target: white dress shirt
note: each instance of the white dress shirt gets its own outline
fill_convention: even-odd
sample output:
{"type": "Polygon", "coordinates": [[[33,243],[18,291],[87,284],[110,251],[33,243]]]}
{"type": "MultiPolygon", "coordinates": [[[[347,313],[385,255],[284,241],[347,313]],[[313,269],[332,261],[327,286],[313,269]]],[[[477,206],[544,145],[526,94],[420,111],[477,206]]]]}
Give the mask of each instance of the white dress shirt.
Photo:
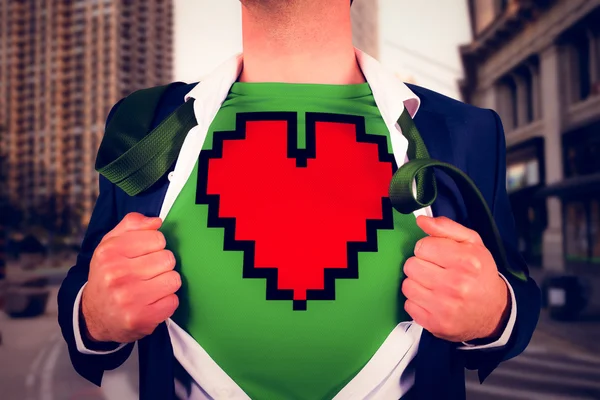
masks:
{"type": "MultiPolygon", "coordinates": [[[[398,400],[414,385],[414,368],[410,363],[417,353],[420,339],[423,328],[413,321],[399,323],[363,369],[335,396],[334,400],[360,400],[365,399],[398,400]]],[[[213,120],[241,71],[243,58],[240,54],[221,65],[218,69],[198,84],[185,96],[185,100],[195,98],[194,111],[198,125],[190,130],[184,142],[177,160],[159,216],[164,220],[191,173],[213,120]]],[[[178,395],[188,400],[229,399],[249,400],[248,395],[215,363],[207,352],[184,330],[169,318],[167,325],[176,359],[192,378],[192,393],[178,395]]],[[[390,133],[392,148],[398,167],[407,161],[408,143],[396,122],[405,107],[413,118],[418,111],[421,101],[403,82],[386,70],[375,60],[356,49],[357,60],[370,87],[382,117],[390,133]]],[[[513,290],[506,280],[512,299],[512,307],[507,325],[501,337],[493,343],[477,346],[464,343],[459,349],[470,351],[503,346],[508,342],[516,320],[516,303],[513,290]]],[[[125,344],[112,351],[94,351],[84,347],[78,322],[81,290],[74,304],[73,323],[77,348],[81,353],[102,355],[120,350],[125,344]]],[[[415,216],[422,215],[432,216],[431,208],[427,207],[414,212],[415,216]]],[[[181,387],[176,385],[177,392],[181,392],[181,387]]]]}

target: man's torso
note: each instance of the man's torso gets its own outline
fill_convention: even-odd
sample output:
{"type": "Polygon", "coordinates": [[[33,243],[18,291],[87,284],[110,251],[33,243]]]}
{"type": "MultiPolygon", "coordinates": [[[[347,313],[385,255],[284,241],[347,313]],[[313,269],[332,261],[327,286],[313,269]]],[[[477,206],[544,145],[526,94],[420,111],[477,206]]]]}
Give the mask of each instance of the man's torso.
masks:
{"type": "Polygon", "coordinates": [[[173,318],[250,397],[258,399],[293,398],[304,399],[331,398],[363,368],[398,323],[407,320],[400,288],[402,265],[423,233],[416,226],[413,215],[403,215],[392,209],[388,197],[388,184],[397,166],[389,142],[389,132],[381,118],[367,84],[346,86],[261,84],[235,84],[212,123],[196,165],[162,226],[170,249],[174,250],[184,281],[179,310],[173,318]]]}

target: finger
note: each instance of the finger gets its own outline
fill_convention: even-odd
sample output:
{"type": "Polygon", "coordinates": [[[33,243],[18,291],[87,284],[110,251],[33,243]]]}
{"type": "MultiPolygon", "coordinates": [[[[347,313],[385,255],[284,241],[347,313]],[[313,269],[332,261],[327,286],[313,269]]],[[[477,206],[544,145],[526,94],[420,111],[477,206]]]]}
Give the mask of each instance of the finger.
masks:
{"type": "Polygon", "coordinates": [[[430,310],[432,305],[435,300],[434,294],[431,290],[424,287],[415,281],[409,278],[405,278],[402,284],[402,292],[405,297],[426,310],[430,310]]]}
{"type": "Polygon", "coordinates": [[[174,294],[170,294],[148,305],[146,309],[151,318],[158,323],[162,323],[173,315],[179,305],[179,301],[178,296],[174,294]]]}
{"type": "Polygon", "coordinates": [[[170,250],[162,250],[132,259],[130,261],[126,267],[131,270],[127,272],[136,279],[139,280],[149,280],[174,269],[176,265],[176,260],[173,254],[170,250]]]}
{"type": "Polygon", "coordinates": [[[141,301],[147,304],[151,304],[164,297],[166,297],[178,291],[182,283],[180,274],[176,271],[168,271],[153,278],[142,282],[136,286],[135,290],[141,301]]]}
{"type": "Polygon", "coordinates": [[[407,299],[405,302],[404,307],[405,310],[416,323],[420,325],[425,329],[428,329],[429,325],[430,325],[431,315],[428,311],[411,300],[407,299]]]}
{"type": "Polygon", "coordinates": [[[486,248],[468,243],[460,243],[450,239],[435,237],[427,237],[422,239],[416,244],[414,254],[417,258],[437,265],[446,269],[462,269],[469,272],[478,272],[483,266],[484,252],[486,248]]]}
{"type": "Polygon", "coordinates": [[[108,240],[102,245],[108,248],[111,254],[115,253],[128,258],[135,258],[139,257],[163,250],[166,246],[166,240],[162,232],[155,230],[142,230],[140,231],[131,231],[125,232],[119,236],[108,240]]]}
{"type": "Polygon", "coordinates": [[[475,244],[483,244],[480,235],[476,232],[446,217],[440,217],[434,218],[426,216],[419,216],[416,221],[418,226],[426,233],[431,236],[451,239],[460,242],[467,242],[475,244]]]}
{"type": "Polygon", "coordinates": [[[110,239],[121,235],[127,232],[139,230],[155,230],[159,229],[162,223],[161,219],[157,217],[146,217],[139,213],[132,212],[128,214],[108,233],[103,237],[102,241],[110,239]]]}
{"type": "Polygon", "coordinates": [[[440,286],[448,277],[448,272],[443,268],[435,264],[416,257],[410,257],[405,263],[403,269],[404,275],[413,280],[422,286],[430,290],[440,286]]]}

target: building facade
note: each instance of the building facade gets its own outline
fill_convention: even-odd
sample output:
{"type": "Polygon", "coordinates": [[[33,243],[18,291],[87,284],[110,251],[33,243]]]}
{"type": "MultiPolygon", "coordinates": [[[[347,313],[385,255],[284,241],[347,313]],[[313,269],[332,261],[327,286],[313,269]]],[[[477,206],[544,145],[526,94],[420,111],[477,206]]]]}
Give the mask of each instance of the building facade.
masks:
{"type": "Polygon", "coordinates": [[[531,265],[541,265],[546,269],[556,271],[584,269],[600,269],[600,0],[468,0],[473,36],[472,42],[462,47],[461,52],[466,77],[461,84],[462,99],[475,105],[496,110],[501,116],[505,130],[507,147],[507,185],[519,233],[521,250],[531,265]]]}
{"type": "Polygon", "coordinates": [[[98,193],[97,177],[94,171],[95,157],[103,134],[106,117],[110,109],[118,100],[136,89],[167,83],[172,80],[173,26],[173,0],[150,0],[139,2],[128,0],[32,0],[28,1],[4,0],[0,2],[0,124],[4,129],[1,144],[8,155],[9,168],[7,182],[12,201],[25,208],[42,207],[50,201],[60,209],[76,210],[76,219],[87,221],[98,193]]]}
{"type": "Polygon", "coordinates": [[[366,53],[375,58],[379,58],[379,48],[380,44],[379,27],[379,0],[355,0],[351,10],[354,45],[366,53]]]}

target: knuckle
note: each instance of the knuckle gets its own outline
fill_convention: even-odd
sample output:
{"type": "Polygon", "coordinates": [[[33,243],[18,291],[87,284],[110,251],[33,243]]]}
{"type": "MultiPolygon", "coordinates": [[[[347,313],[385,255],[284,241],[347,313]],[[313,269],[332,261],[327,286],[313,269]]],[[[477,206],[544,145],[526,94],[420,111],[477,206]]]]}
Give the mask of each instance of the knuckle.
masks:
{"type": "Polygon", "coordinates": [[[179,306],[179,299],[177,295],[173,294],[169,296],[168,302],[168,306],[169,316],[171,316],[179,306]]]}
{"type": "Polygon", "coordinates": [[[411,301],[407,299],[404,303],[404,309],[406,312],[410,314],[412,309],[412,305],[411,301]]]}
{"type": "Polygon", "coordinates": [[[175,271],[170,271],[165,278],[165,282],[166,289],[170,292],[174,292],[178,290],[181,286],[182,282],[181,277],[179,273],[175,271]]]}
{"type": "Polygon", "coordinates": [[[468,243],[466,250],[462,256],[462,264],[472,270],[476,271],[480,271],[482,267],[481,259],[478,257],[478,253],[474,246],[468,243]]]}
{"type": "Polygon", "coordinates": [[[163,257],[163,262],[166,268],[171,270],[175,267],[176,263],[175,257],[173,252],[169,250],[165,250],[164,249],[162,259],[163,257]]]}
{"type": "Polygon", "coordinates": [[[417,256],[421,256],[423,253],[424,239],[419,239],[415,244],[414,251],[414,255],[417,256]]]}
{"type": "Polygon", "coordinates": [[[468,283],[464,282],[460,282],[457,286],[457,293],[459,297],[459,298],[464,299],[468,297],[471,291],[470,285],[468,283]]]}
{"type": "Polygon", "coordinates": [[[174,281],[175,289],[177,290],[182,286],[182,282],[181,275],[178,273],[174,271],[174,277],[175,275],[174,281]]]}
{"type": "Polygon", "coordinates": [[[404,279],[404,281],[402,283],[402,292],[406,297],[410,297],[411,289],[411,283],[410,279],[404,279]]]}
{"type": "Polygon", "coordinates": [[[426,237],[421,239],[420,239],[415,247],[415,255],[419,256],[420,255],[424,255],[431,251],[432,246],[436,244],[433,242],[431,237],[426,237]]]}
{"type": "Polygon", "coordinates": [[[102,282],[104,287],[110,289],[114,288],[116,285],[117,279],[118,281],[117,275],[114,269],[110,269],[106,271],[105,271],[102,276],[102,282]]]}
{"type": "Polygon", "coordinates": [[[133,219],[130,212],[130,214],[125,215],[118,225],[114,230],[120,229],[123,228],[126,230],[133,224],[133,219]]]}
{"type": "Polygon", "coordinates": [[[448,226],[448,225],[452,223],[452,221],[448,218],[444,216],[439,216],[436,222],[442,226],[444,228],[448,226]]]}
{"type": "Polygon", "coordinates": [[[110,259],[111,248],[110,243],[110,239],[106,242],[101,244],[95,249],[94,253],[94,257],[101,265],[105,262],[109,259],[110,259]]]}
{"type": "Polygon", "coordinates": [[[482,268],[482,263],[480,259],[476,254],[472,253],[469,257],[468,263],[471,268],[476,271],[480,271],[482,268]]]}
{"type": "Polygon", "coordinates": [[[472,267],[476,272],[480,272],[483,268],[483,264],[479,258],[478,257],[474,257],[474,258],[472,261],[472,267]]]}
{"type": "Polygon", "coordinates": [[[476,245],[472,243],[468,242],[464,244],[467,250],[467,252],[471,253],[475,253],[476,251],[476,245]]]}
{"type": "Polygon", "coordinates": [[[114,290],[112,294],[112,299],[116,306],[121,307],[127,304],[129,296],[128,291],[122,290],[114,290]]]}
{"type": "Polygon", "coordinates": [[[404,275],[409,276],[413,274],[416,262],[417,262],[416,257],[411,257],[406,260],[406,261],[403,268],[404,275]]]}
{"type": "Polygon", "coordinates": [[[159,231],[154,231],[153,234],[155,236],[154,239],[153,239],[156,244],[156,246],[160,248],[164,248],[166,245],[166,241],[165,237],[163,233],[159,231]]]}
{"type": "Polygon", "coordinates": [[[125,330],[130,331],[135,331],[137,327],[138,323],[137,314],[129,311],[124,313],[123,318],[123,323],[125,330]]]}
{"type": "Polygon", "coordinates": [[[129,227],[133,224],[140,219],[141,215],[139,213],[133,212],[129,212],[131,213],[126,214],[122,221],[122,223],[125,227],[129,227]]]}

